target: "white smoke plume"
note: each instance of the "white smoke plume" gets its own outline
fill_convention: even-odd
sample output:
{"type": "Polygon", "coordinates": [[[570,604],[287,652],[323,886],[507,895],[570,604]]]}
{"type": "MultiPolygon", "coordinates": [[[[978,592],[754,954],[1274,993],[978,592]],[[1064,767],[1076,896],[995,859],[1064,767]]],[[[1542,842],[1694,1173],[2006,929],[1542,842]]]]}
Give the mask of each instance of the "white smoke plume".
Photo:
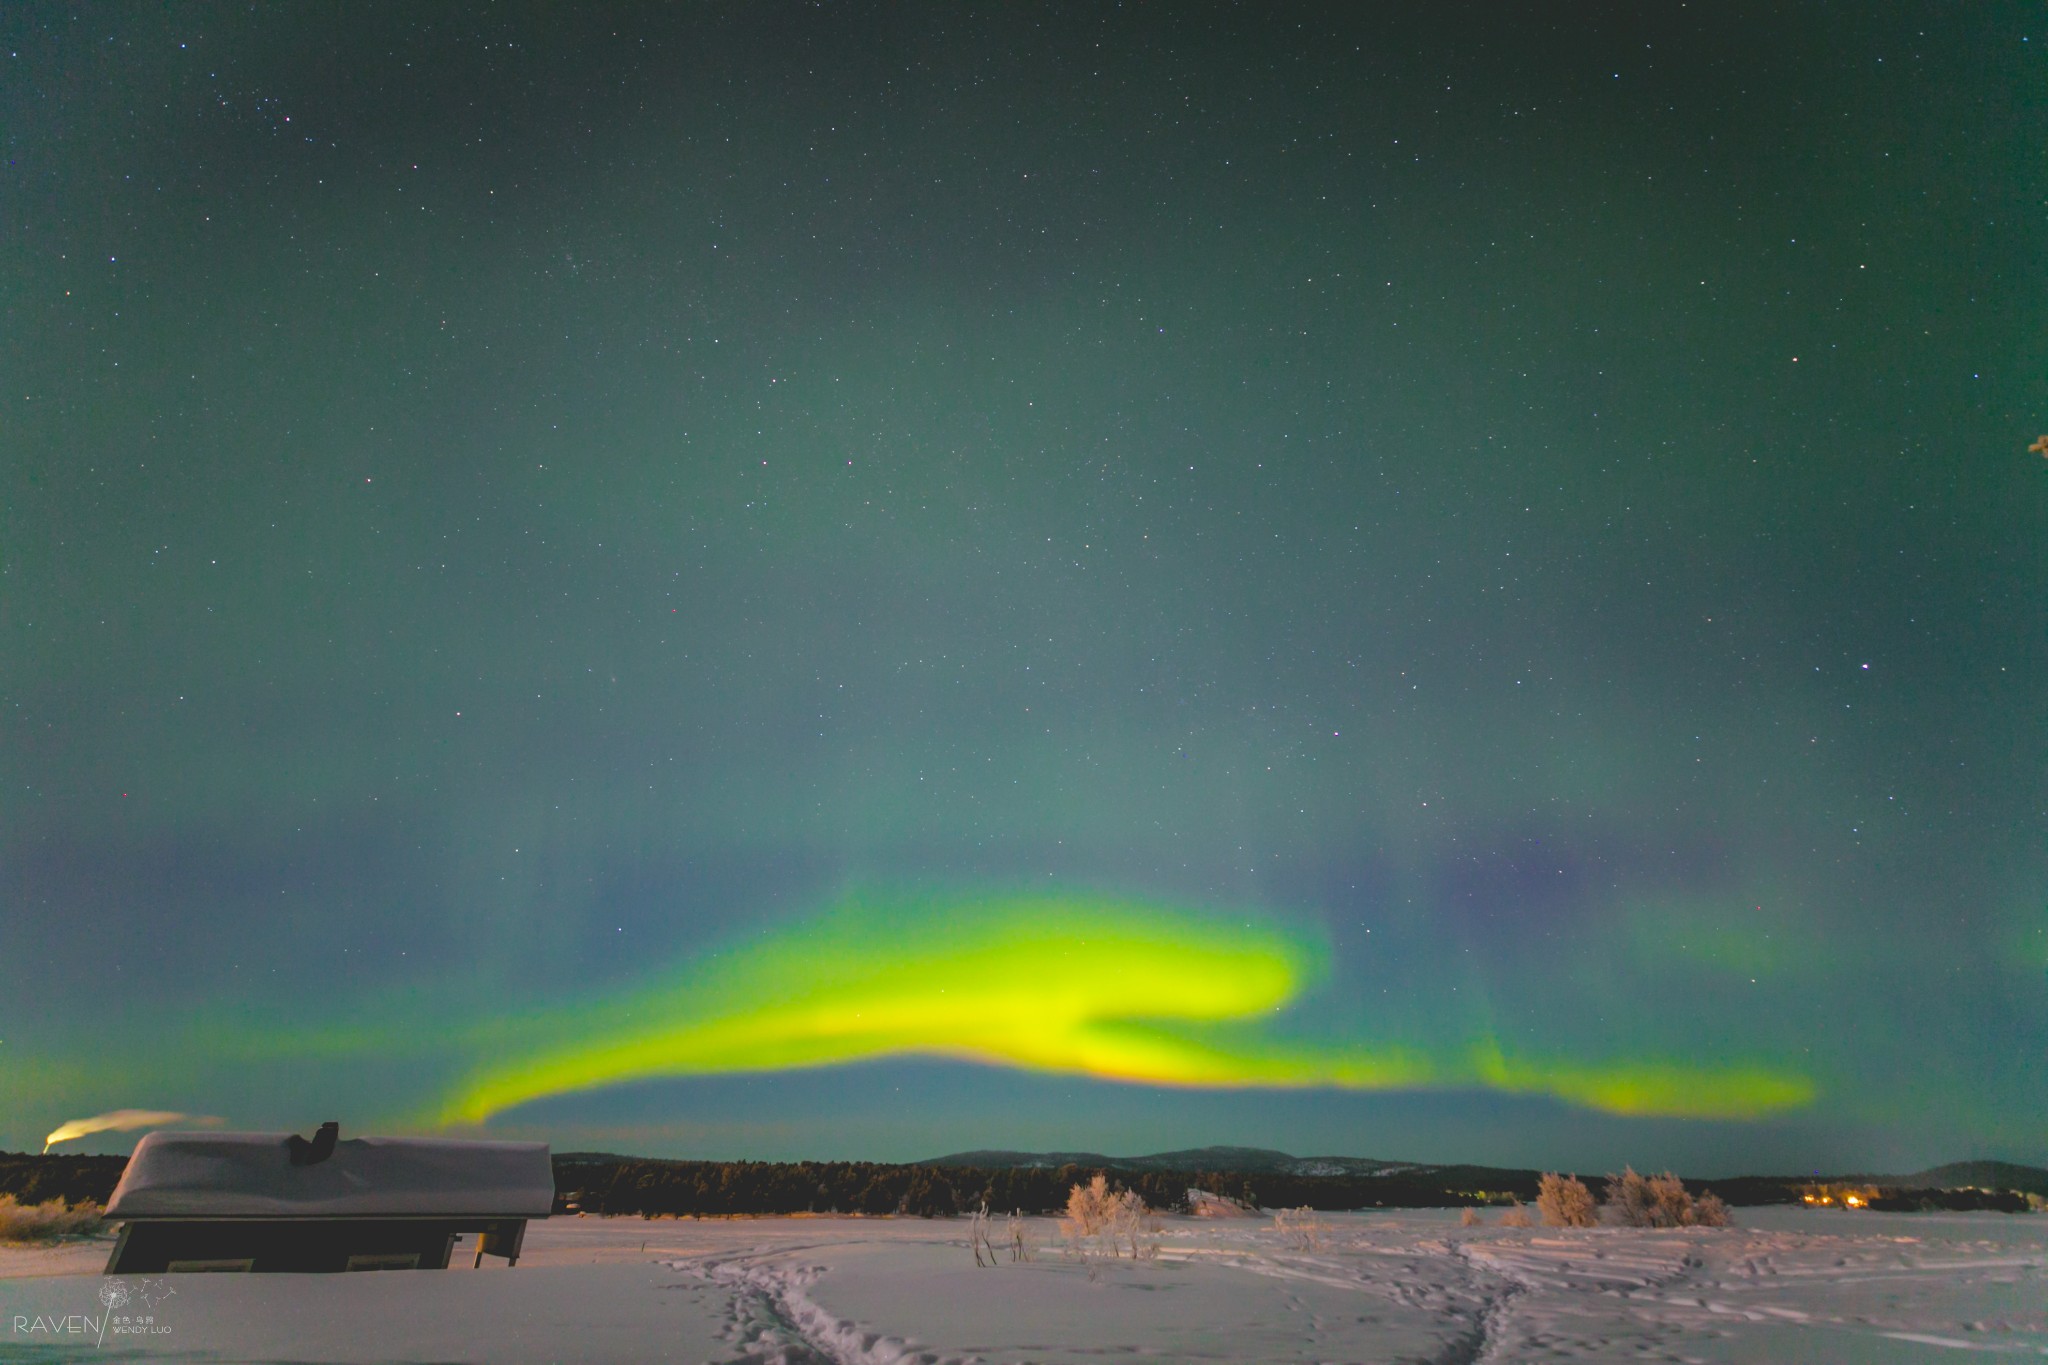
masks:
{"type": "Polygon", "coordinates": [[[46,1154],[52,1145],[96,1133],[110,1131],[124,1132],[136,1129],[174,1124],[215,1125],[223,1122],[221,1118],[189,1115],[177,1112],[130,1109],[121,1109],[85,1118],[68,1120],[48,1135],[43,1150],[46,1154]]]}

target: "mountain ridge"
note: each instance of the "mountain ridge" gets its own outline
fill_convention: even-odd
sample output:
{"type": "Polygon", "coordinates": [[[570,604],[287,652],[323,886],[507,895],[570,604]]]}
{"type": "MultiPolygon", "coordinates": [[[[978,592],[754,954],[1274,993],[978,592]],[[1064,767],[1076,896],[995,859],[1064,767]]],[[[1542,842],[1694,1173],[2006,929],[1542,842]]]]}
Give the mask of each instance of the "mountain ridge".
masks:
{"type": "MultiPolygon", "coordinates": [[[[1469,1177],[1491,1173],[1524,1174],[1537,1169],[1411,1162],[1379,1158],[1327,1156],[1300,1157],[1273,1149],[1221,1145],[1126,1157],[1087,1152],[1031,1152],[978,1148],[912,1163],[936,1167],[1045,1169],[1069,1165],[1115,1170],[1204,1170],[1301,1176],[1429,1174],[1453,1172],[1469,1177]]],[[[2048,1168],[1995,1160],[1979,1159],[1946,1163],[1904,1175],[1726,1177],[1730,1179],[1851,1179],[1906,1189],[1982,1188],[2048,1195],[2048,1168]]]]}
{"type": "Polygon", "coordinates": [[[1221,1145],[1125,1157],[1114,1157],[1092,1152],[1025,1152],[996,1149],[981,1149],[954,1153],[914,1163],[938,1167],[954,1167],[1043,1169],[1071,1165],[1120,1170],[1216,1170],[1258,1174],[1383,1176],[1428,1169],[1416,1163],[1371,1158],[1328,1156],[1299,1157],[1273,1149],[1221,1145]]]}

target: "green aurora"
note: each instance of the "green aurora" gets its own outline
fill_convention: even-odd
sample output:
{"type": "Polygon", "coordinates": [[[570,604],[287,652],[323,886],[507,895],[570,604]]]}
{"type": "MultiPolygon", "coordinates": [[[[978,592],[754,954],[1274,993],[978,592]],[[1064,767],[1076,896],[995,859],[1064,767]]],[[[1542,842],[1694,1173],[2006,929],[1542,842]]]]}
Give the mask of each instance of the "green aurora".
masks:
{"type": "Polygon", "coordinates": [[[1265,1018],[1285,1009],[1330,968],[1327,944],[1274,926],[1101,899],[1014,896],[855,898],[824,916],[703,960],[622,996],[502,1023],[482,1031],[473,1044],[489,1054],[438,1116],[443,1123],[479,1124],[520,1103],[627,1080],[808,1067],[909,1053],[1171,1086],[1373,1088],[1470,1086],[1543,1094],[1619,1114],[1749,1118],[1808,1102],[1813,1089],[1805,1077],[1763,1069],[1631,1059],[1598,1066],[1506,1055],[1492,1038],[1463,1052],[1287,1041],[1265,1018]]]}

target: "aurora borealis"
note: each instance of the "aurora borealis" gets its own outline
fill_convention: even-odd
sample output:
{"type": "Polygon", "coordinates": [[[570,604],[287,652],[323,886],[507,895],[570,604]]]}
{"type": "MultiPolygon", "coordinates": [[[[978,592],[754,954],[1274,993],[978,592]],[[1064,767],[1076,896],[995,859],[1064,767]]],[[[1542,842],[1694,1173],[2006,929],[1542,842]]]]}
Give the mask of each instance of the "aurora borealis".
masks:
{"type": "Polygon", "coordinates": [[[1235,1087],[1403,1088],[1448,1083],[1539,1091],[1622,1113],[1747,1115],[1803,1103],[1812,1089],[1793,1077],[1715,1073],[1703,1067],[1622,1065],[1606,1070],[1508,1061],[1494,1040],[1469,1060],[1377,1053],[1370,1044],[1288,1045],[1236,1025],[1294,1003],[1311,969],[1323,967],[1317,945],[1286,940],[1268,931],[1095,899],[898,897],[852,903],[781,937],[694,964],[684,978],[605,1002],[572,1006],[513,1030],[489,1029],[470,1046],[487,1061],[440,1119],[475,1124],[522,1102],[648,1076],[782,1070],[891,1056],[930,1055],[1138,1082],[1235,1087]]]}
{"type": "Polygon", "coordinates": [[[0,348],[0,1148],[26,1148],[70,1118],[133,1109],[218,1116],[230,1126],[481,1132],[653,1155],[912,1159],[975,1146],[1143,1151],[1213,1144],[1579,1168],[1900,1169],[1973,1155],[2048,1161],[2048,852],[2042,838],[2048,464],[2026,447],[2048,427],[2045,26],[2038,7],[1342,7],[162,8],[19,4],[1,11],[0,348]]]}

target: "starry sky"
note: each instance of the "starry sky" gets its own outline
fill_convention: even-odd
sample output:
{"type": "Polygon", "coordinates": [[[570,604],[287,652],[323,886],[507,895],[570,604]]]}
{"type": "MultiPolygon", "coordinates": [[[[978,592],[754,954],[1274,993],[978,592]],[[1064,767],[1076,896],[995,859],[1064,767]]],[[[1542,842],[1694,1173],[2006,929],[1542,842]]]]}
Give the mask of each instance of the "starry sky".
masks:
{"type": "Polygon", "coordinates": [[[263,1128],[479,1133],[666,1156],[913,1159],[973,1146],[1145,1151],[1206,1144],[1569,1168],[1898,1169],[1975,1155],[2048,1162],[2048,848],[2043,847],[2045,462],[2026,448],[2048,425],[2047,24],[2038,5],[1686,5],[447,6],[7,5],[0,30],[0,1148],[33,1147],[61,1121],[131,1107],[263,1128]]]}

